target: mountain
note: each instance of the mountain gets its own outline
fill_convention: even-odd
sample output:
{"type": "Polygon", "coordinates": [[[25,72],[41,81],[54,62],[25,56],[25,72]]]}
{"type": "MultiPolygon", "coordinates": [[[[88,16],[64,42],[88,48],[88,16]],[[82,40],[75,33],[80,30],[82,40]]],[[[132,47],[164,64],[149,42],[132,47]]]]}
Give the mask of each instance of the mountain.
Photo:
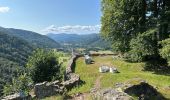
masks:
{"type": "Polygon", "coordinates": [[[1,96],[3,86],[5,83],[10,82],[13,77],[17,75],[18,72],[21,72],[25,70],[24,66],[26,62],[28,57],[32,52],[35,49],[34,46],[33,46],[26,41],[17,37],[11,36],[10,35],[5,33],[5,30],[4,32],[0,32],[0,94],[1,96]]]}
{"type": "Polygon", "coordinates": [[[4,84],[5,84],[12,81],[12,78],[15,77],[20,73],[25,71],[26,70],[25,65],[26,63],[28,58],[36,48],[57,48],[61,46],[58,43],[52,39],[48,37],[34,32],[23,30],[18,29],[6,28],[0,27],[0,97],[1,97],[4,84]]]}
{"type": "Polygon", "coordinates": [[[58,43],[55,41],[47,37],[48,36],[38,34],[38,33],[25,30],[17,29],[10,28],[6,28],[0,27],[0,32],[3,32],[10,35],[10,36],[14,36],[22,39],[37,47],[42,48],[58,48],[60,47],[59,43],[58,43]]]}
{"type": "Polygon", "coordinates": [[[91,48],[97,47],[102,48],[110,48],[110,43],[106,41],[103,39],[102,38],[99,34],[95,34],[95,33],[83,35],[73,34],[68,34],[64,33],[56,34],[50,33],[48,34],[47,35],[47,36],[59,43],[61,43],[63,45],[71,45],[72,47],[76,47],[91,48]]]}

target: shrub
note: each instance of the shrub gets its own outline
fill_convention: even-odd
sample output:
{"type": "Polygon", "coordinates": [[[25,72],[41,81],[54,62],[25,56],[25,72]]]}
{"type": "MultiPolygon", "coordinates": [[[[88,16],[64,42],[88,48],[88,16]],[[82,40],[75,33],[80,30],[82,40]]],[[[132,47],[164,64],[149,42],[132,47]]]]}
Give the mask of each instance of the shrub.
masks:
{"type": "Polygon", "coordinates": [[[153,56],[157,54],[157,42],[156,33],[155,35],[156,30],[150,30],[148,31],[143,33],[138,35],[138,36],[130,41],[130,50],[126,56],[128,60],[135,62],[139,62],[143,61],[147,59],[147,57],[149,57],[153,56]]]}
{"type": "Polygon", "coordinates": [[[162,46],[162,48],[160,50],[160,55],[167,60],[167,61],[170,66],[170,38],[166,39],[160,42],[160,43],[162,46]]]}
{"type": "Polygon", "coordinates": [[[54,53],[56,52],[51,50],[47,51],[40,49],[36,49],[38,50],[34,51],[33,55],[30,57],[29,58],[27,65],[28,70],[29,68],[30,75],[32,79],[34,82],[35,83],[46,81],[59,80],[62,78],[61,67],[59,63],[59,59],[58,54],[54,53]]]}
{"type": "Polygon", "coordinates": [[[25,94],[28,94],[31,88],[30,87],[31,83],[32,85],[32,81],[30,77],[25,73],[25,74],[18,76],[20,77],[14,78],[12,79],[12,83],[11,84],[7,83],[4,87],[3,91],[4,95],[9,95],[10,94],[17,93],[21,92],[25,94]]]}

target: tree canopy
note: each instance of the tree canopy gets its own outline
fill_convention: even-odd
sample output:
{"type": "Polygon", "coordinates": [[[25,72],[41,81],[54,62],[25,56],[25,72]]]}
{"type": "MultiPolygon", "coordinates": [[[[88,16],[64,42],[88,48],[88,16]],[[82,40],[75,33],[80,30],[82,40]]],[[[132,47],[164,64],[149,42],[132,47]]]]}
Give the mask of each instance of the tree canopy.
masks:
{"type": "Polygon", "coordinates": [[[148,54],[152,56],[158,55],[159,57],[158,49],[161,49],[161,47],[162,46],[158,45],[158,42],[168,38],[169,34],[170,27],[169,22],[170,24],[170,1],[168,0],[102,0],[102,5],[101,3],[102,9],[102,13],[101,24],[102,22],[101,32],[102,36],[111,41],[112,45],[114,51],[121,53],[130,53],[127,55],[132,56],[136,55],[137,56],[131,58],[137,58],[135,59],[130,59],[136,61],[140,61],[148,56],[148,54]],[[139,48],[144,48],[140,51],[139,48]],[[151,34],[149,35],[148,33],[152,33],[152,36],[151,34]],[[140,52],[140,56],[139,58],[139,54],[140,52]]]}

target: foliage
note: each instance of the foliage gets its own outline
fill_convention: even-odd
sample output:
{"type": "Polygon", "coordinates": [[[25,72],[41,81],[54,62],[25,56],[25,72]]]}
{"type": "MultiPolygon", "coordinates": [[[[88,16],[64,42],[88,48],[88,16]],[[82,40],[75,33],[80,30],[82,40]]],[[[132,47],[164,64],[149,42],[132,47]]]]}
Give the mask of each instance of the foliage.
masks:
{"type": "Polygon", "coordinates": [[[160,50],[160,54],[163,58],[167,59],[169,66],[170,64],[170,38],[166,39],[160,42],[162,46],[162,48],[160,50]]]}
{"type": "Polygon", "coordinates": [[[9,83],[11,82],[13,77],[15,77],[19,74],[23,72],[24,72],[25,68],[24,66],[27,61],[28,55],[32,54],[31,53],[34,49],[34,47],[27,42],[19,38],[12,36],[9,35],[5,32],[1,32],[1,29],[0,31],[0,96],[2,95],[3,85],[4,87],[5,83],[9,83]]]}
{"type": "Polygon", "coordinates": [[[9,35],[5,33],[1,32],[0,33],[0,56],[4,58],[8,59],[14,62],[16,62],[23,65],[25,64],[26,60],[27,59],[29,54],[31,54],[32,50],[33,52],[34,47],[27,42],[19,38],[12,36],[9,35]]]}
{"type": "Polygon", "coordinates": [[[110,40],[113,45],[113,50],[121,52],[125,52],[128,51],[129,47],[129,43],[132,37],[135,36],[138,31],[139,30],[140,30],[144,31],[145,23],[144,24],[145,16],[145,11],[142,10],[146,9],[144,7],[145,2],[138,0],[139,1],[133,0],[112,0],[102,0],[102,11],[103,15],[101,20],[102,24],[101,31],[102,36],[109,40],[110,40]]]}
{"type": "MultiPolygon", "coordinates": [[[[170,1],[168,0],[102,0],[102,5],[101,5],[103,16],[102,14],[101,21],[102,25],[100,34],[101,33],[103,37],[109,40],[112,44],[113,50],[118,52],[119,53],[126,53],[130,61],[138,61],[149,60],[149,58],[153,56],[160,57],[158,50],[162,47],[158,46],[157,47],[157,42],[166,39],[170,33],[169,30],[170,30],[169,26],[170,18],[170,1]],[[151,30],[154,29],[154,31],[151,30]]],[[[166,59],[168,54],[169,55],[168,49],[165,49],[169,47],[163,47],[161,54],[166,59]]]]}
{"type": "Polygon", "coordinates": [[[148,31],[138,35],[137,37],[132,39],[130,43],[130,51],[129,51],[127,56],[128,60],[132,61],[139,62],[146,60],[149,60],[146,58],[151,58],[152,56],[156,56],[157,54],[157,43],[156,30],[154,29],[152,29],[148,31]]]}
{"type": "Polygon", "coordinates": [[[29,68],[30,74],[30,75],[32,79],[34,82],[35,83],[46,81],[51,81],[53,79],[61,79],[61,76],[62,74],[60,70],[61,70],[61,66],[59,64],[58,57],[59,59],[58,55],[56,55],[54,51],[51,50],[47,51],[46,51],[42,49],[37,49],[29,59],[27,65],[28,70],[29,68]]]}
{"type": "Polygon", "coordinates": [[[21,75],[16,78],[14,78],[12,79],[12,83],[9,83],[4,86],[4,90],[3,91],[4,95],[7,95],[15,93],[20,93],[21,92],[25,94],[28,94],[31,88],[30,87],[31,83],[32,85],[32,81],[30,77],[25,73],[26,74],[21,75]]]}
{"type": "Polygon", "coordinates": [[[159,29],[158,35],[159,39],[162,39],[167,38],[167,34],[168,27],[167,29],[168,24],[168,20],[169,16],[168,12],[170,9],[169,5],[170,5],[169,1],[164,1],[157,2],[157,0],[118,0],[102,0],[102,6],[101,4],[102,9],[102,13],[103,13],[101,21],[102,23],[101,32],[102,36],[106,38],[112,42],[113,46],[114,49],[115,47],[117,51],[123,52],[127,52],[129,49],[129,45],[130,41],[138,35],[138,33],[142,33],[147,31],[149,29],[154,27],[159,29]],[[161,25],[159,26],[158,27],[158,22],[161,25]]]}

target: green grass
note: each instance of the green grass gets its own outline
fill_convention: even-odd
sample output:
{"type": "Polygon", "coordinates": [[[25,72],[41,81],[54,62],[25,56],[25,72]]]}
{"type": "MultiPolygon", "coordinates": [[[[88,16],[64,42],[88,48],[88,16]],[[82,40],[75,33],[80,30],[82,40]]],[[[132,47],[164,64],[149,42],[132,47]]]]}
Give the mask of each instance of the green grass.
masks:
{"type": "Polygon", "coordinates": [[[162,93],[165,97],[170,99],[170,88],[166,88],[169,86],[170,86],[170,76],[160,75],[155,74],[152,72],[146,71],[142,71],[143,68],[145,64],[143,63],[132,63],[126,62],[122,60],[118,59],[114,59],[110,56],[101,57],[99,56],[100,57],[95,57],[92,59],[96,62],[95,63],[90,65],[86,65],[84,62],[84,58],[81,58],[77,59],[76,64],[75,73],[79,74],[82,81],[85,81],[85,84],[81,86],[75,88],[70,91],[69,92],[70,95],[73,94],[80,92],[82,93],[87,92],[89,92],[91,88],[93,88],[97,77],[102,76],[101,80],[101,88],[114,87],[114,84],[120,82],[126,82],[133,79],[139,78],[145,80],[150,84],[153,86],[158,87],[158,91],[162,93]],[[108,73],[99,73],[98,68],[102,65],[115,66],[118,70],[121,73],[114,73],[116,74],[108,73]]]}
{"type": "Polygon", "coordinates": [[[55,96],[47,97],[41,100],[64,100],[63,97],[64,96],[57,95],[59,96],[55,96]]]}

